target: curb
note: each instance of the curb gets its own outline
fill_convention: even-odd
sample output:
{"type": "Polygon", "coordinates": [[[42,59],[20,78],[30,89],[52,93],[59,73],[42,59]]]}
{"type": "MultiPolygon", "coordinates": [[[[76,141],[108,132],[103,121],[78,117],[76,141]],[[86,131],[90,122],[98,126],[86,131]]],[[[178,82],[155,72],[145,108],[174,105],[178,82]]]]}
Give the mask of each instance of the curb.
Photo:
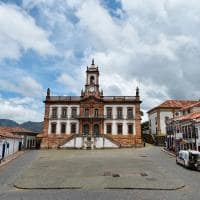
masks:
{"type": "Polygon", "coordinates": [[[70,189],[82,189],[82,187],[28,187],[18,186],[17,184],[13,184],[13,188],[14,187],[18,189],[29,190],[58,190],[61,189],[59,190],[70,189]]]}
{"type": "MultiPolygon", "coordinates": [[[[184,183],[183,185],[179,186],[180,187],[170,188],[154,188],[132,187],[108,187],[102,188],[104,191],[104,189],[107,190],[144,190],[161,191],[172,191],[179,190],[185,187],[184,183]]],[[[18,189],[29,190],[66,190],[70,189],[81,190],[85,190],[84,188],[80,187],[21,187],[15,184],[13,186],[18,189]]]]}
{"type": "Polygon", "coordinates": [[[171,156],[176,157],[176,155],[175,154],[170,152],[167,150],[163,148],[161,148],[161,152],[162,151],[166,153],[171,156]]]}
{"type": "Polygon", "coordinates": [[[185,187],[185,185],[181,185],[181,186],[173,188],[147,188],[143,187],[145,188],[140,187],[136,188],[138,187],[127,187],[123,188],[115,187],[107,187],[103,189],[113,189],[124,190],[122,189],[127,190],[147,190],[162,191],[173,191],[181,189],[185,187]]]}

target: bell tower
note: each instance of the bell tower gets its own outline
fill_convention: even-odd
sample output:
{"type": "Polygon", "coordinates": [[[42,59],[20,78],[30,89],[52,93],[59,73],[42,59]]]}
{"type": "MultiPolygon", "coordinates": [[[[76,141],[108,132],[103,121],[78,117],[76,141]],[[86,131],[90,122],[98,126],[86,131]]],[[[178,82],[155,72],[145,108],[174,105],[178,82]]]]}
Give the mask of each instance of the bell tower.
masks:
{"type": "Polygon", "coordinates": [[[100,97],[101,95],[99,89],[99,73],[98,66],[95,65],[94,60],[93,58],[92,61],[92,62],[90,67],[87,67],[86,74],[86,81],[85,88],[81,95],[84,96],[93,96],[100,97]]]}

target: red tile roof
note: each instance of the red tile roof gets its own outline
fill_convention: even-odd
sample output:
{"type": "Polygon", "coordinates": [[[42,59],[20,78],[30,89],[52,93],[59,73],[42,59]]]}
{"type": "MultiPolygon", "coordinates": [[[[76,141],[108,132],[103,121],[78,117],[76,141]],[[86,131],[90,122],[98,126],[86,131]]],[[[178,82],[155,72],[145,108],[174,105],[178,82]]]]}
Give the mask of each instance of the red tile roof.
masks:
{"type": "Polygon", "coordinates": [[[0,136],[4,137],[15,138],[21,138],[21,136],[15,134],[22,133],[28,133],[32,132],[28,130],[23,128],[17,127],[0,127],[0,136]]]}
{"type": "Polygon", "coordinates": [[[182,107],[181,110],[184,110],[195,107],[200,107],[200,101],[198,101],[190,105],[182,107]]]}
{"type": "Polygon", "coordinates": [[[42,138],[47,137],[45,134],[41,133],[40,132],[37,136],[37,138],[42,138]]]}
{"type": "Polygon", "coordinates": [[[166,100],[166,101],[155,107],[149,110],[148,113],[154,110],[161,108],[170,108],[168,109],[172,108],[179,109],[186,106],[189,106],[195,103],[199,102],[199,101],[183,100],[166,100]]]}
{"type": "Polygon", "coordinates": [[[195,113],[190,113],[186,115],[181,116],[175,119],[176,120],[184,121],[187,120],[191,120],[200,119],[200,112],[193,112],[195,113]]]}

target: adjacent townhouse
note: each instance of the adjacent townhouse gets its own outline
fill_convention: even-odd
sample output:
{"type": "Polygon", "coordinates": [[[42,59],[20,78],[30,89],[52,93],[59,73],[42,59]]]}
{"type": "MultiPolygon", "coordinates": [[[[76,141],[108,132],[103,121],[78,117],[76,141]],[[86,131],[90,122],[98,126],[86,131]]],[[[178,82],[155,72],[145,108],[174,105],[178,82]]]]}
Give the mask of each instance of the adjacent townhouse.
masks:
{"type": "Polygon", "coordinates": [[[180,114],[179,112],[181,108],[186,107],[198,102],[198,101],[179,100],[167,100],[160,104],[161,105],[156,106],[148,111],[149,125],[149,133],[153,135],[156,141],[156,143],[158,143],[162,145],[164,144],[166,133],[166,126],[165,122],[170,118],[178,117],[180,114]]]}
{"type": "Polygon", "coordinates": [[[179,116],[167,120],[166,123],[166,129],[167,133],[166,140],[166,145],[167,149],[178,152],[180,150],[188,150],[188,149],[200,151],[200,101],[197,102],[192,104],[193,105],[183,107],[179,112],[179,116]]]}

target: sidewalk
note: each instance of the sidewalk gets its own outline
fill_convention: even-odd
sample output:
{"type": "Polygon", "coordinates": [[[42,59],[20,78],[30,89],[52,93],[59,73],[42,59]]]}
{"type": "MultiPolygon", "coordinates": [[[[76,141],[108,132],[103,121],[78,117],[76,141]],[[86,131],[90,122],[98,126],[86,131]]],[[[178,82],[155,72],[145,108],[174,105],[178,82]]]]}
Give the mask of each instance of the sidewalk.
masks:
{"type": "Polygon", "coordinates": [[[170,151],[164,147],[160,149],[162,150],[162,151],[170,155],[171,156],[176,157],[176,156],[175,152],[171,151],[170,151]]]}
{"type": "Polygon", "coordinates": [[[15,153],[11,155],[10,155],[4,159],[2,160],[1,160],[0,164],[0,168],[1,168],[13,160],[17,158],[23,154],[24,154],[25,151],[19,151],[15,153]]]}

